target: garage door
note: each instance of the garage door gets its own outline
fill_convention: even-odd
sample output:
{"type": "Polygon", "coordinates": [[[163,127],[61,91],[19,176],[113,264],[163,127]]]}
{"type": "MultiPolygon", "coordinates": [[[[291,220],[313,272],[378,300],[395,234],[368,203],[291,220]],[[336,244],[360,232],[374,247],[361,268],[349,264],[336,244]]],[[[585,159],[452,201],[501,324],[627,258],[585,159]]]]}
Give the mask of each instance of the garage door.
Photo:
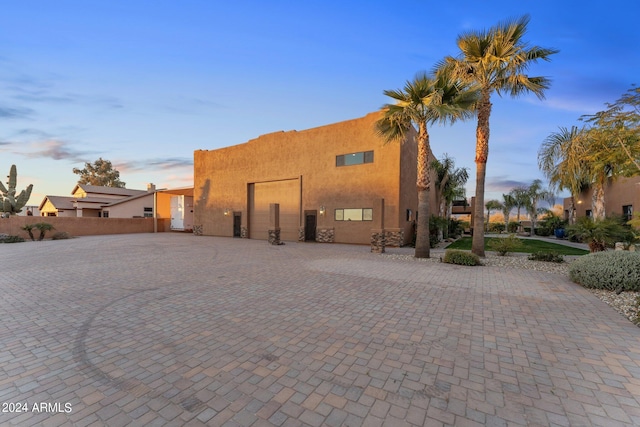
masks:
{"type": "Polygon", "coordinates": [[[280,218],[281,240],[298,241],[300,188],[298,179],[278,181],[249,184],[249,234],[250,238],[255,239],[267,240],[268,236],[269,222],[269,205],[272,203],[279,203],[280,207],[280,218]]]}

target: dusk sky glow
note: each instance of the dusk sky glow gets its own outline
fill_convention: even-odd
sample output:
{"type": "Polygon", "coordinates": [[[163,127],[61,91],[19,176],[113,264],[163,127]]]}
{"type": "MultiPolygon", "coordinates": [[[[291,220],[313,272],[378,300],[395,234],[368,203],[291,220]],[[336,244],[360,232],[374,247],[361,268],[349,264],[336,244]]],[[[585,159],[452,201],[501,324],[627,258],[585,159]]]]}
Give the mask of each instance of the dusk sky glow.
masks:
{"type": "MultiPolygon", "coordinates": [[[[533,45],[561,50],[548,61],[533,66],[529,74],[549,76],[553,83],[542,102],[532,95],[515,99],[494,97],[485,201],[497,197],[515,187],[543,177],[537,166],[537,152],[544,138],[562,126],[578,125],[580,115],[592,114],[619,98],[633,84],[640,84],[640,35],[637,22],[640,3],[624,1],[484,1],[432,2],[424,0],[373,1],[244,1],[224,2],[200,0],[150,1],[27,0],[4,3],[0,20],[0,174],[7,174],[12,163],[18,165],[18,191],[34,183],[30,204],[37,206],[45,195],[69,195],[78,178],[71,170],[101,157],[112,161],[129,188],[144,189],[149,181],[159,188],[193,186],[193,150],[232,146],[278,130],[301,130],[364,116],[388,102],[382,90],[400,88],[419,71],[429,70],[446,55],[457,55],[456,37],[467,30],[479,30],[527,13],[532,17],[526,39],[533,45]]],[[[475,119],[465,123],[430,128],[432,150],[438,158],[447,153],[470,172],[467,196],[473,195],[475,183],[475,119]]]]}

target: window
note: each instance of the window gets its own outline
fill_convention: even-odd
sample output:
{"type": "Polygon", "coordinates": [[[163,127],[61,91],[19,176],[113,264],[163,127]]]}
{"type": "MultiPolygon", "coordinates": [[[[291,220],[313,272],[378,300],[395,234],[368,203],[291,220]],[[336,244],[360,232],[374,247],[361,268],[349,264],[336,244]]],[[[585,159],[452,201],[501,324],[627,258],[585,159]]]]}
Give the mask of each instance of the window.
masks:
{"type": "Polygon", "coordinates": [[[341,155],[336,156],[336,166],[345,166],[361,164],[368,163],[373,163],[373,151],[368,151],[364,152],[360,152],[341,155]]]}
{"type": "Polygon", "coordinates": [[[622,214],[626,222],[632,219],[633,215],[633,209],[632,205],[624,205],[626,206],[622,206],[622,214]]]}
{"type": "Polygon", "coordinates": [[[406,212],[406,221],[410,222],[411,221],[413,220],[413,213],[411,209],[407,209],[406,212]]]}
{"type": "Polygon", "coordinates": [[[586,210],[585,215],[586,213],[586,217],[592,218],[593,216],[592,210],[586,210]]]}
{"type": "Polygon", "coordinates": [[[102,213],[102,217],[104,218],[108,218],[109,216],[109,212],[107,211],[103,211],[102,213]]]}
{"type": "Polygon", "coordinates": [[[148,218],[152,218],[153,216],[153,208],[151,207],[144,207],[144,213],[143,217],[148,218]]]}
{"type": "Polygon", "coordinates": [[[372,221],[373,217],[373,209],[369,208],[362,209],[335,209],[334,217],[335,221],[372,221]]]}

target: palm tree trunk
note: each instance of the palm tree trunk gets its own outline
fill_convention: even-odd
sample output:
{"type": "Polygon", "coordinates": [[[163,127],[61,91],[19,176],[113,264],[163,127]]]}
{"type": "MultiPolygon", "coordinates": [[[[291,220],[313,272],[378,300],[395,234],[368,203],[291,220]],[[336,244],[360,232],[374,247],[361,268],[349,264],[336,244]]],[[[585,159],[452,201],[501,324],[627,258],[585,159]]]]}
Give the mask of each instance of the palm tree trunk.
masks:
{"type": "Polygon", "coordinates": [[[418,211],[415,252],[414,256],[417,258],[430,258],[429,228],[429,216],[430,180],[428,164],[429,140],[429,135],[426,128],[426,124],[420,122],[417,143],[418,147],[417,164],[417,180],[418,202],[418,211]]]}
{"type": "Polygon", "coordinates": [[[477,169],[476,174],[476,190],[474,216],[474,226],[472,244],[472,253],[482,257],[485,257],[484,242],[484,196],[486,173],[486,166],[488,157],[489,139],[490,130],[489,127],[489,119],[491,111],[490,93],[489,88],[483,87],[481,91],[481,98],[478,105],[478,120],[476,132],[476,156],[475,161],[477,169]]]}
{"type": "Polygon", "coordinates": [[[604,185],[600,183],[596,182],[593,188],[592,197],[592,213],[594,219],[604,219],[606,215],[605,208],[605,196],[604,185]]]}

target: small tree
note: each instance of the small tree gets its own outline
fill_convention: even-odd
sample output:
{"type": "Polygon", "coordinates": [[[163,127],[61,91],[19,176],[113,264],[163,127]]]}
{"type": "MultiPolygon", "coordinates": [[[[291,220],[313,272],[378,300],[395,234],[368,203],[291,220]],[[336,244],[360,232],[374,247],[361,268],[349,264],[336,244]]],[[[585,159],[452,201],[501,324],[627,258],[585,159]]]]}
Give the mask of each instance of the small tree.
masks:
{"type": "Polygon", "coordinates": [[[487,215],[486,228],[488,232],[489,225],[489,221],[491,213],[491,211],[495,210],[499,210],[503,208],[503,205],[497,200],[491,200],[487,202],[486,201],[485,207],[487,210],[487,215]]]}
{"type": "Polygon", "coordinates": [[[85,162],[85,168],[81,169],[77,168],[73,168],[73,173],[80,175],[79,184],[85,184],[121,188],[125,188],[126,183],[120,180],[120,173],[115,169],[110,161],[100,158],[93,163],[85,162]]]}

